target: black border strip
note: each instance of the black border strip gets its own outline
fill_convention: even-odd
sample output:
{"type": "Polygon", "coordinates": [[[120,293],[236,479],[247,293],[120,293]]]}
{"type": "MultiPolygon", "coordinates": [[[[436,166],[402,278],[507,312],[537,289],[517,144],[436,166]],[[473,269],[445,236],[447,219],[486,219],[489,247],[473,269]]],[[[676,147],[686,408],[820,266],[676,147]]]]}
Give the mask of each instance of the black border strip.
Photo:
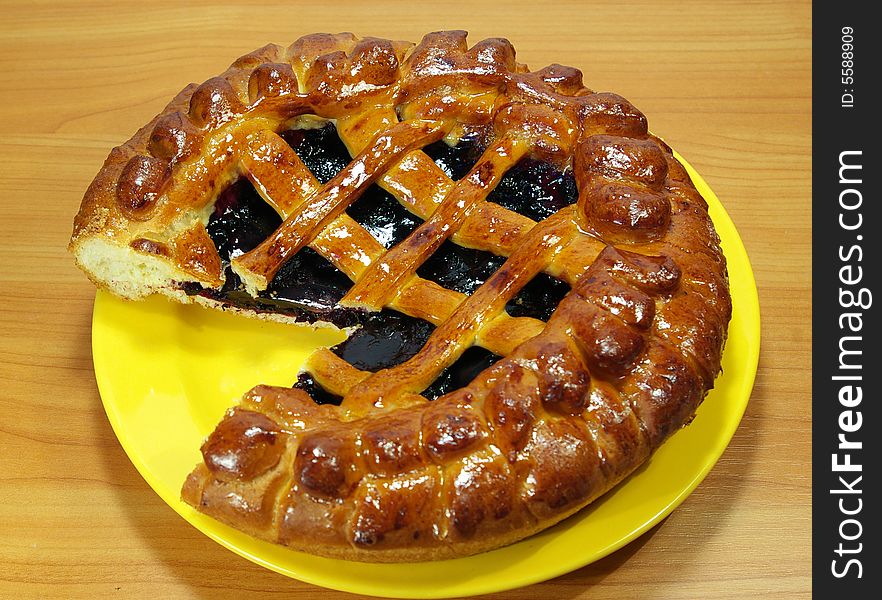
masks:
{"type": "Polygon", "coordinates": [[[848,599],[879,598],[880,558],[879,511],[879,446],[880,432],[877,353],[873,352],[879,333],[878,308],[879,238],[879,180],[882,169],[870,129],[879,129],[877,86],[880,30],[869,11],[876,3],[840,2],[814,2],[813,7],[813,163],[812,172],[813,194],[813,366],[812,370],[813,416],[813,589],[815,597],[848,599]]]}

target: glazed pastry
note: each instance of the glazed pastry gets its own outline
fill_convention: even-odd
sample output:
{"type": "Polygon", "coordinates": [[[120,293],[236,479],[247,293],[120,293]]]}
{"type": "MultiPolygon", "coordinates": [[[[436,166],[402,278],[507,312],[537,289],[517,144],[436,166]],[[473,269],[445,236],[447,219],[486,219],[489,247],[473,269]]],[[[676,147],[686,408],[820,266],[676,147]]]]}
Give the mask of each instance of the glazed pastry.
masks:
{"type": "Polygon", "coordinates": [[[534,72],[517,62],[510,42],[492,38],[468,47],[464,31],[429,33],[418,45],[346,34],[305,36],[287,48],[269,45],[239,59],[222,75],[184,89],[161,114],[110,155],[83,200],[69,247],[95,284],[128,299],[155,293],[264,318],[338,325],[351,333],[345,342],[313,354],[290,388],[256,386],[230,411],[202,446],[203,460],[184,483],[182,497],[199,510],[255,536],[315,554],[364,561],[417,561],[462,556],[505,545],[549,527],[598,498],[641,465],[666,438],[691,420],[717,375],[731,311],[725,260],[704,201],[667,145],[648,133],[646,117],[622,96],[588,90],[578,70],[555,64],[534,72]]]}

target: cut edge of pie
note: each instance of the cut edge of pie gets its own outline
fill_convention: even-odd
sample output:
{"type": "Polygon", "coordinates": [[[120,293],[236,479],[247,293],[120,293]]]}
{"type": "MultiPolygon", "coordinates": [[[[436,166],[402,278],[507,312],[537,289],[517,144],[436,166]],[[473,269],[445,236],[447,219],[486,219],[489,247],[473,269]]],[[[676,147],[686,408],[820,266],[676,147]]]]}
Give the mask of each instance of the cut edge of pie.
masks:
{"type": "Polygon", "coordinates": [[[535,72],[517,62],[510,42],[496,37],[468,47],[465,31],[428,33],[418,45],[346,34],[305,36],[287,48],[271,44],[242,57],[220,76],[186,88],[154,119],[110,155],[83,199],[69,248],[95,285],[130,300],[158,293],[179,301],[240,310],[254,317],[297,321],[300,316],[233,304],[217,293],[235,275],[254,299],[265,293],[287,261],[308,247],[353,281],[337,304],[365,314],[389,308],[435,326],[416,354],[374,373],[356,368],[327,349],[314,353],[304,371],[339,403],[320,404],[302,389],[256,386],[230,411],[202,446],[203,459],[183,485],[182,498],[202,512],[259,538],[324,556],[366,561],[417,561],[463,556],[506,545],[549,527],[594,501],[641,465],[670,434],[690,422],[718,373],[731,310],[726,264],[705,202],[667,146],[648,132],[645,116],[621,96],[585,89],[579,70],[555,64],[535,72]],[[539,222],[486,199],[509,171],[527,157],[575,174],[578,200],[539,222]],[[257,244],[222,258],[208,230],[220,194],[245,177],[282,222],[257,244]],[[491,252],[505,261],[470,294],[450,290],[420,276],[418,269],[447,239],[465,248],[491,252]],[[374,184],[423,221],[403,239],[386,249],[345,210],[374,184]],[[319,181],[281,136],[287,131],[318,127],[331,121],[353,160],[326,181],[319,181]],[[571,287],[547,321],[506,313],[506,306],[533,277],[544,272],[571,287]],[[502,357],[469,382],[429,402],[422,394],[467,348],[480,346],[502,357]],[[453,181],[422,149],[442,139],[451,144],[477,132],[487,140],[473,167],[453,181]]]}

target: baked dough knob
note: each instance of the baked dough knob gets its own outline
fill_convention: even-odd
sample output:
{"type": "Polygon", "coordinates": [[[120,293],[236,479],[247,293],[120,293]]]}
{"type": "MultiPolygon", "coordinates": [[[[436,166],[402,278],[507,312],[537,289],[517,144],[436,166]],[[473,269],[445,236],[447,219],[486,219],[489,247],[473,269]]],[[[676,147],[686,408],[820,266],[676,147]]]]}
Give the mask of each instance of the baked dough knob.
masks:
{"type": "Polygon", "coordinates": [[[596,446],[583,420],[571,418],[549,419],[534,427],[531,441],[525,452],[529,466],[524,493],[529,510],[540,520],[557,517],[570,508],[574,508],[588,501],[593,491],[606,489],[605,478],[596,446]]]}
{"type": "Polygon", "coordinates": [[[608,263],[610,273],[620,280],[625,281],[651,294],[666,294],[675,290],[681,282],[682,270],[671,257],[663,255],[655,256],[645,255],[617,248],[607,247],[603,252],[603,260],[608,263]]]}
{"type": "Polygon", "coordinates": [[[511,530],[524,520],[523,508],[517,497],[520,486],[507,460],[501,456],[487,450],[468,456],[447,470],[444,502],[448,509],[448,539],[453,542],[511,530]]]}
{"type": "MultiPolygon", "coordinates": [[[[514,49],[506,50],[500,46],[490,51],[504,62],[478,61],[479,52],[469,53],[467,41],[467,32],[460,30],[427,33],[411,52],[405,62],[404,69],[406,74],[407,96],[413,98],[439,92],[439,86],[446,86],[450,89],[468,89],[470,81],[478,88],[489,87],[505,74],[508,68],[514,66],[514,49]],[[478,73],[486,73],[493,82],[486,81],[478,73]]],[[[491,59],[486,47],[482,58],[491,59]]]]}
{"type": "Polygon", "coordinates": [[[198,147],[201,138],[201,134],[191,121],[179,111],[175,111],[159,118],[155,125],[148,141],[147,148],[153,156],[173,163],[190,157],[198,147]]]}
{"type": "Polygon", "coordinates": [[[578,106],[578,112],[583,131],[585,136],[600,134],[605,134],[635,138],[644,138],[648,132],[648,123],[645,115],[626,99],[616,94],[607,92],[599,92],[577,97],[575,101],[578,106]]]}
{"type": "Polygon", "coordinates": [[[256,535],[268,536],[275,519],[275,500],[287,479],[286,460],[281,459],[285,454],[288,438],[271,419],[259,413],[233,408],[201,447],[204,461],[188,478],[182,491],[182,498],[206,514],[256,535]]]}
{"type": "Polygon", "coordinates": [[[317,58],[329,53],[342,50],[348,51],[353,48],[358,39],[350,32],[335,34],[320,33],[303,36],[294,41],[288,48],[286,52],[298,77],[302,81],[306,73],[312,66],[317,58]]]}
{"type": "Polygon", "coordinates": [[[348,497],[359,481],[362,471],[356,448],[355,432],[339,427],[329,427],[304,434],[297,449],[294,465],[295,481],[305,492],[316,499],[328,501],[338,501],[348,497]]]}
{"type": "Polygon", "coordinates": [[[284,451],[287,435],[282,434],[276,423],[261,413],[236,408],[229,413],[207,439],[201,448],[205,464],[214,477],[222,481],[239,480],[248,481],[276,466],[284,451]]]}
{"type": "Polygon", "coordinates": [[[539,383],[539,392],[544,406],[549,412],[570,416],[580,415],[584,410],[587,400],[587,392],[591,379],[585,365],[566,339],[549,339],[543,335],[527,343],[527,351],[532,351],[535,357],[534,362],[539,383]]]}
{"type": "Polygon", "coordinates": [[[433,402],[423,410],[422,429],[422,437],[424,448],[430,458],[439,464],[443,465],[472,451],[485,442],[488,433],[480,413],[471,406],[472,397],[470,392],[460,390],[433,402]]]}
{"type": "Polygon", "coordinates": [[[551,88],[555,92],[567,96],[575,96],[586,91],[583,82],[583,74],[579,69],[569,66],[554,63],[539,70],[535,74],[543,83],[551,88]]]}
{"type": "Polygon", "coordinates": [[[279,504],[279,528],[276,538],[279,543],[305,549],[313,544],[343,547],[350,545],[346,534],[353,506],[348,500],[360,482],[363,468],[356,449],[355,432],[338,424],[330,424],[325,427],[307,432],[300,438],[293,462],[293,477],[286,493],[279,504]]]}
{"type": "Polygon", "coordinates": [[[403,119],[419,118],[457,122],[468,125],[485,125],[490,121],[500,89],[509,73],[516,71],[515,50],[509,41],[501,38],[484,39],[468,49],[465,30],[427,33],[403,62],[399,109],[403,119]]]}
{"type": "Polygon", "coordinates": [[[194,92],[190,100],[188,117],[199,127],[213,129],[230,120],[235,116],[244,112],[245,108],[241,100],[228,80],[222,77],[214,77],[201,84],[194,92]]]}
{"type": "Polygon", "coordinates": [[[603,461],[602,468],[610,481],[618,481],[638,466],[649,456],[651,449],[646,432],[628,400],[621,395],[614,384],[595,379],[589,394],[588,408],[584,414],[588,428],[594,436],[603,461]]]}
{"type": "Polygon", "coordinates": [[[690,422],[704,395],[706,389],[697,373],[678,350],[663,342],[657,341],[649,346],[644,358],[623,387],[622,392],[632,403],[649,436],[650,445],[657,448],[668,436],[681,427],[690,422]]]}
{"type": "Polygon", "coordinates": [[[405,409],[373,419],[366,420],[362,427],[361,442],[361,453],[367,467],[371,473],[380,476],[392,476],[419,468],[425,465],[427,461],[421,447],[421,424],[422,410],[417,409],[405,409]]]}
{"type": "Polygon", "coordinates": [[[297,79],[290,64],[284,63],[264,63],[254,69],[249,77],[248,88],[250,102],[253,104],[264,98],[273,98],[282,96],[292,93],[297,93],[298,89],[297,79]]]}
{"type": "Polygon", "coordinates": [[[392,41],[368,37],[361,40],[355,45],[349,58],[349,66],[348,73],[352,84],[362,83],[371,86],[387,86],[397,81],[399,65],[398,51],[400,51],[392,41]]]}
{"type": "Polygon", "coordinates": [[[601,376],[607,379],[614,379],[625,375],[639,357],[644,348],[645,342],[642,334],[626,324],[623,320],[600,308],[589,299],[580,296],[571,306],[572,321],[570,326],[577,344],[595,376],[601,376]]]}
{"type": "Polygon", "coordinates": [[[435,534],[435,525],[441,518],[441,510],[437,503],[440,485],[439,469],[433,467],[412,473],[405,473],[392,478],[375,480],[366,478],[355,493],[353,516],[348,530],[351,543],[357,547],[395,547],[404,548],[419,544],[423,540],[429,543],[435,534]]]}
{"type": "Polygon", "coordinates": [[[132,220],[143,221],[150,219],[157,200],[170,180],[169,162],[151,156],[137,155],[131,158],[123,168],[116,185],[116,197],[117,205],[123,214],[132,220]]]}
{"type": "Polygon", "coordinates": [[[682,273],[670,258],[645,256],[608,246],[602,251],[588,271],[575,286],[572,294],[564,300],[562,314],[567,316],[567,324],[593,373],[616,379],[629,373],[641,356],[645,347],[645,337],[656,317],[656,296],[670,293],[677,288],[682,273]]]}
{"type": "MultiPolygon", "coordinates": [[[[728,321],[729,312],[725,312],[725,317],[694,290],[695,284],[672,297],[665,307],[661,317],[666,325],[659,335],[686,355],[702,377],[709,390],[720,368],[720,360],[709,353],[708,348],[718,347],[724,343],[726,338],[726,330],[725,325],[728,321]]],[[[722,310],[727,310],[729,306],[724,306],[722,310]]]]}
{"type": "Polygon", "coordinates": [[[593,228],[602,234],[605,239],[613,243],[647,241],[658,239],[663,236],[670,222],[671,206],[669,200],[664,192],[636,189],[623,184],[608,183],[594,186],[586,193],[586,215],[593,228]]]}
{"type": "Polygon", "coordinates": [[[284,451],[286,435],[282,434],[275,422],[267,416],[249,410],[233,409],[211,434],[202,446],[202,456],[209,471],[220,481],[230,481],[234,479],[248,481],[262,474],[277,465],[284,451]]]}
{"type": "Polygon", "coordinates": [[[351,514],[351,503],[331,502],[300,493],[295,487],[291,487],[279,503],[279,528],[275,539],[278,543],[311,552],[313,547],[323,549],[326,554],[329,547],[344,548],[351,546],[345,534],[351,514]]]}
{"type": "Polygon", "coordinates": [[[579,282],[577,286],[577,293],[592,302],[599,308],[619,318],[627,324],[643,330],[647,329],[653,322],[656,308],[654,299],[646,293],[632,285],[628,285],[611,276],[608,272],[599,269],[583,282],[579,282]]]}
{"type": "Polygon", "coordinates": [[[576,134],[576,130],[571,120],[564,116],[561,112],[542,105],[517,103],[510,103],[499,107],[494,118],[494,127],[498,136],[521,137],[529,142],[531,152],[537,159],[560,165],[566,163],[576,134]]]}
{"type": "Polygon", "coordinates": [[[317,56],[310,66],[304,78],[304,89],[313,96],[317,108],[327,116],[348,114],[349,104],[357,97],[361,103],[373,94],[384,94],[387,87],[397,81],[399,64],[395,46],[391,41],[366,38],[356,43],[348,54],[344,49],[339,49],[317,56]],[[341,102],[346,106],[338,106],[341,102]]]}
{"type": "Polygon", "coordinates": [[[488,390],[484,400],[484,409],[487,420],[494,432],[495,443],[509,462],[514,463],[518,454],[527,444],[540,407],[539,394],[539,382],[535,373],[511,360],[504,359],[491,368],[487,381],[488,390]]]}
{"type": "Polygon", "coordinates": [[[609,243],[636,243],[659,239],[666,233],[671,221],[671,203],[664,186],[668,171],[668,164],[663,150],[654,140],[602,135],[595,135],[587,138],[580,146],[576,159],[578,164],[579,204],[590,228],[609,243]]]}

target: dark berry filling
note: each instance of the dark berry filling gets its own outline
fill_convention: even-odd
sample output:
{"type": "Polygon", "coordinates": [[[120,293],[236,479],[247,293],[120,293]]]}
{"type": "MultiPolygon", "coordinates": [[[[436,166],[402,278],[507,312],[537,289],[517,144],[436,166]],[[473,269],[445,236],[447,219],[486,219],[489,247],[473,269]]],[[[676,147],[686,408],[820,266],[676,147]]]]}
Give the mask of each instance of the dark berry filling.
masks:
{"type": "Polygon", "coordinates": [[[306,247],[300,250],[283,265],[262,295],[281,302],[289,302],[301,305],[308,309],[325,310],[335,307],[352,284],[349,278],[335,267],[326,259],[310,248],[306,247]]]}
{"type": "Polygon", "coordinates": [[[434,329],[433,325],[429,322],[402,314],[392,310],[385,309],[377,313],[366,313],[361,321],[361,326],[344,341],[332,348],[333,352],[352,365],[359,369],[373,372],[400,364],[415,355],[423,346],[434,329]]]}
{"type": "MultiPolygon", "coordinates": [[[[372,185],[347,209],[347,213],[367,230],[386,248],[390,248],[401,241],[423,221],[405,209],[393,196],[376,185],[372,185]]],[[[296,152],[304,163],[321,183],[326,183],[352,161],[349,152],[337,134],[335,126],[330,123],[320,128],[284,131],[281,135],[296,152]]]]}
{"type": "Polygon", "coordinates": [[[205,289],[197,285],[189,285],[184,288],[188,294],[198,294],[243,308],[259,311],[285,314],[306,322],[325,320],[341,327],[353,326],[359,322],[359,311],[337,307],[337,303],[351,286],[351,281],[325,259],[309,248],[302,249],[282,267],[266,289],[254,297],[246,292],[239,278],[228,265],[232,259],[251,250],[272,233],[281,223],[281,218],[260,196],[248,180],[242,177],[220,193],[207,225],[207,231],[214,242],[225,268],[225,282],[221,290],[205,289]]]}
{"type": "MultiPolygon", "coordinates": [[[[578,201],[578,193],[574,175],[570,169],[562,170],[552,164],[525,157],[505,174],[497,186],[488,196],[488,200],[537,221],[544,220],[559,210],[578,201]]],[[[451,179],[458,180],[465,176],[477,162],[487,145],[486,137],[482,131],[476,131],[460,139],[456,146],[449,146],[441,140],[423,149],[451,179]]]]}
{"type": "Polygon", "coordinates": [[[443,395],[466,386],[482,371],[497,362],[501,357],[487,350],[477,346],[473,346],[465,351],[451,366],[444,370],[441,375],[421,394],[432,401],[443,395]]]}
{"type": "Polygon", "coordinates": [[[302,390],[309,394],[316,404],[327,404],[340,405],[342,401],[342,397],[331,393],[321,386],[309,373],[301,372],[296,382],[292,387],[298,389],[302,390]]]}
{"type": "Polygon", "coordinates": [[[548,321],[554,311],[569,291],[570,287],[567,283],[543,273],[539,273],[530,280],[521,290],[506,306],[506,310],[512,317],[531,317],[544,321],[548,321]]]}
{"type": "Polygon", "coordinates": [[[321,128],[288,130],[281,133],[281,136],[297,154],[305,165],[322,184],[326,183],[351,162],[351,157],[344,144],[337,134],[335,126],[329,123],[321,128]]]}
{"type": "Polygon", "coordinates": [[[559,210],[576,202],[578,195],[575,178],[571,170],[562,171],[551,164],[528,158],[522,160],[506,173],[495,189],[488,196],[488,200],[537,221],[544,220],[559,210]]]}
{"type": "Polygon", "coordinates": [[[462,247],[450,241],[447,241],[417,269],[417,274],[422,277],[436,282],[446,288],[466,294],[471,294],[482,284],[505,262],[505,258],[497,256],[491,253],[462,247]]]}
{"type": "Polygon", "coordinates": [[[281,217],[261,198],[248,179],[240,178],[221,192],[215,204],[213,213],[210,217],[207,226],[208,233],[214,242],[222,261],[226,264],[233,258],[253,249],[277,229],[282,221],[281,217]]]}
{"type": "Polygon", "coordinates": [[[403,207],[393,196],[378,186],[373,185],[357,200],[347,210],[348,215],[360,224],[381,244],[388,249],[404,240],[423,221],[403,207]]]}
{"type": "MultiPolygon", "coordinates": [[[[434,400],[448,393],[467,386],[480,372],[496,363],[502,357],[476,346],[468,349],[429,386],[421,394],[430,400],[434,400]]],[[[410,356],[403,358],[399,354],[397,362],[384,348],[379,351],[371,350],[366,354],[357,355],[352,346],[342,350],[344,343],[332,349],[339,355],[344,354],[351,355],[348,359],[355,366],[373,372],[402,362],[410,356]],[[377,357],[384,354],[390,360],[388,365],[380,366],[377,357]],[[365,362],[358,362],[363,358],[365,362]]],[[[305,391],[319,404],[329,404],[340,405],[342,398],[326,390],[308,372],[301,372],[293,387],[305,391]]],[[[361,339],[355,346],[362,346],[372,342],[369,335],[361,339]]],[[[399,346],[398,350],[415,353],[419,348],[404,349],[399,346]]],[[[379,338],[373,338],[374,342],[379,338]]]]}
{"type": "Polygon", "coordinates": [[[443,141],[436,142],[424,148],[424,152],[453,180],[458,180],[465,176],[477,162],[486,147],[486,140],[482,132],[474,132],[462,137],[455,146],[451,146],[443,141]]]}
{"type": "MultiPolygon", "coordinates": [[[[451,242],[446,242],[416,271],[420,276],[434,281],[446,288],[470,295],[493,274],[505,262],[505,258],[483,251],[465,248],[451,242]]],[[[506,309],[510,315],[518,317],[525,316],[547,321],[556,307],[570,289],[566,283],[541,272],[524,286],[520,292],[507,304],[506,309]]]]}

